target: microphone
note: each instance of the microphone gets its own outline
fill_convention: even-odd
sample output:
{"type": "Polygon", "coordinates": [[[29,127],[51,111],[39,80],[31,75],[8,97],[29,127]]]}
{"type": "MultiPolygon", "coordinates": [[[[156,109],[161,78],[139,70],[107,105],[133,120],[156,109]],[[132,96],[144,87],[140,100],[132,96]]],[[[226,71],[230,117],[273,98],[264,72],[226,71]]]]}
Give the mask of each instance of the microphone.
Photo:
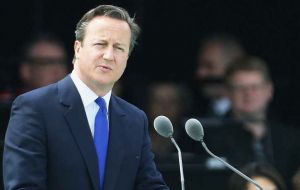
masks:
{"type": "Polygon", "coordinates": [[[165,116],[161,116],[163,115],[156,117],[154,121],[154,127],[158,134],[166,138],[170,138],[172,142],[175,146],[178,152],[179,165],[180,169],[181,189],[184,190],[185,190],[184,179],[183,169],[182,160],[181,150],[180,149],[172,135],[173,135],[173,126],[170,120],[165,116]]]}
{"type": "Polygon", "coordinates": [[[211,152],[207,147],[203,139],[204,137],[204,131],[202,126],[200,122],[197,120],[193,118],[192,118],[185,122],[185,128],[186,132],[193,140],[201,142],[202,145],[208,154],[215,158],[221,162],[227,167],[236,173],[249,182],[255,185],[258,189],[263,190],[263,188],[256,182],[238,170],[234,167],[229,164],[222,159],[211,152]]]}

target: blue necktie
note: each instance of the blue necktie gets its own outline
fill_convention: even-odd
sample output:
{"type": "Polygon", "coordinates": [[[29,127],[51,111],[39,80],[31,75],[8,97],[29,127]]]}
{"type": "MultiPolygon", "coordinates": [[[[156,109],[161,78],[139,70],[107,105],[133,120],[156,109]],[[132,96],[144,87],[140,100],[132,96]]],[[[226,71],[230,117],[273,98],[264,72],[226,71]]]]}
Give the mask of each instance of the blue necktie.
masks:
{"type": "Polygon", "coordinates": [[[100,189],[103,190],[104,178],[105,171],[106,159],[108,143],[108,126],[107,113],[106,104],[104,99],[100,97],[98,97],[95,101],[99,106],[100,107],[96,115],[95,119],[94,140],[95,145],[98,157],[98,166],[100,178],[100,189]]]}

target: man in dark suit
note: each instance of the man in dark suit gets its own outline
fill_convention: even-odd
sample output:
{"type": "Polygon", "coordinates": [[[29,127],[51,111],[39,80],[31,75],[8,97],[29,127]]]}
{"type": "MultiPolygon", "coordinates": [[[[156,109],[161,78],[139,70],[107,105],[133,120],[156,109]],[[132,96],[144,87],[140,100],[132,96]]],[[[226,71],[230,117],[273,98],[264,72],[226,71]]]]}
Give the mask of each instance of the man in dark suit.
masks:
{"type": "Polygon", "coordinates": [[[212,146],[213,151],[226,158],[229,162],[238,167],[242,167],[250,162],[266,162],[272,164],[288,181],[300,164],[299,143],[299,131],[295,128],[283,124],[273,117],[268,114],[268,107],[273,95],[273,85],[267,65],[262,59],[252,56],[247,56],[234,60],[227,69],[226,76],[228,94],[232,104],[232,109],[227,115],[223,122],[224,126],[219,129],[215,135],[207,135],[209,142],[212,146]]]}
{"type": "Polygon", "coordinates": [[[74,46],[75,54],[73,62],[74,68],[72,74],[57,83],[29,92],[18,97],[13,103],[12,112],[5,139],[4,158],[4,182],[6,190],[17,189],[94,190],[130,190],[134,189],[141,190],[168,190],[160,174],[157,170],[153,161],[150,139],[148,133],[147,118],[144,112],[110,93],[114,84],[124,72],[129,54],[132,50],[139,32],[139,28],[125,10],[119,7],[103,5],[91,10],[84,15],[77,25],[76,32],[76,40],[74,46]]]}

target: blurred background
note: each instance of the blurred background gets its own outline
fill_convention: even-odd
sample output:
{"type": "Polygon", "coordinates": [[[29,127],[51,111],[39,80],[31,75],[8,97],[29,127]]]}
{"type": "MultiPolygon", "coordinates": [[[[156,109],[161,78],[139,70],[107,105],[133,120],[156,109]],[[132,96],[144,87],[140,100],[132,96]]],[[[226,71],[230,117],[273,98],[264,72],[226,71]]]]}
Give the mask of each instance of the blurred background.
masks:
{"type": "MultiPolygon", "coordinates": [[[[52,32],[61,39],[67,48],[70,68],[73,51],[74,31],[76,23],[87,10],[101,3],[118,5],[128,9],[131,15],[135,15],[137,21],[142,28],[142,33],[139,39],[139,43],[129,61],[127,73],[124,77],[124,83],[129,84],[138,88],[154,80],[169,79],[187,83],[193,81],[199,43],[204,37],[213,33],[226,33],[236,37],[249,53],[263,58],[269,65],[276,90],[272,104],[273,108],[279,112],[278,116],[291,123],[299,123],[298,110],[299,103],[298,98],[300,92],[298,82],[300,77],[298,73],[300,58],[299,50],[300,38],[300,26],[299,3],[295,1],[276,1],[271,3],[257,0],[252,1],[190,0],[181,1],[153,0],[149,1],[141,0],[113,0],[107,1],[85,0],[64,1],[56,0],[30,0],[26,1],[3,1],[0,7],[1,20],[0,83],[0,89],[15,88],[19,83],[17,66],[21,58],[21,48],[36,34],[42,32],[52,32]]],[[[133,98],[131,102],[142,105],[140,101],[133,98]]]]}
{"type": "MultiPolygon", "coordinates": [[[[174,97],[174,101],[181,104],[175,106],[184,107],[184,113],[180,112],[183,117],[192,116],[202,118],[201,113],[194,102],[197,83],[197,71],[199,59],[199,50],[204,39],[215,34],[224,34],[235,38],[247,54],[258,56],[265,61],[270,71],[274,87],[274,93],[269,108],[275,118],[286,124],[299,129],[300,119],[299,115],[300,79],[299,69],[300,57],[300,3],[296,1],[275,1],[271,2],[254,0],[225,1],[219,0],[147,0],[110,0],[105,1],[85,0],[64,1],[60,0],[41,0],[11,1],[3,0],[0,6],[1,21],[0,42],[0,111],[1,137],[3,138],[10,107],[12,101],[18,93],[23,81],[20,72],[20,66],[24,59],[24,49],[33,38],[42,33],[50,33],[55,35],[63,45],[67,52],[66,60],[68,72],[72,70],[74,34],[76,24],[86,11],[100,4],[111,4],[121,6],[128,10],[142,28],[142,32],[137,45],[129,60],[126,73],[118,84],[115,90],[117,94],[146,111],[150,119],[150,128],[154,117],[164,112],[152,111],[150,98],[155,98],[154,86],[163,81],[181,86],[180,91],[186,91],[179,97],[174,97]]],[[[204,170],[201,165],[189,165],[188,175],[194,177],[189,179],[190,188],[197,183],[212,189],[206,179],[217,178],[225,184],[229,175],[227,170],[204,170]],[[201,181],[197,180],[199,176],[203,177],[201,181]]],[[[166,179],[170,182],[178,178],[177,166],[162,165],[161,170],[166,173],[166,179]]],[[[185,139],[180,139],[183,144],[189,142],[185,139]]],[[[176,182],[173,188],[179,187],[179,183],[176,182]]],[[[168,94],[165,99],[172,100],[168,94]]],[[[164,143],[157,139],[158,145],[164,143]]],[[[163,96],[157,98],[163,101],[163,96]]],[[[170,101],[170,106],[176,103],[170,101]]],[[[189,153],[194,151],[186,149],[189,153]]],[[[179,120],[178,125],[183,125],[179,120]]],[[[180,94],[175,92],[169,94],[180,94]]]]}

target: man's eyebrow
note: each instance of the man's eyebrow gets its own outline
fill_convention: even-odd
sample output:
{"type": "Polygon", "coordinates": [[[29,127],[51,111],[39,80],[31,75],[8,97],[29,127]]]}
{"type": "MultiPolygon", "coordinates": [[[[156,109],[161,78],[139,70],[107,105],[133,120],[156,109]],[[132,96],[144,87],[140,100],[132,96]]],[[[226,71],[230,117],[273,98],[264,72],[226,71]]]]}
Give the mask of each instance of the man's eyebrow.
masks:
{"type": "Polygon", "coordinates": [[[128,46],[124,43],[118,43],[118,42],[113,45],[116,46],[124,47],[124,48],[128,46]]]}
{"type": "Polygon", "coordinates": [[[107,40],[103,39],[94,39],[93,42],[107,42],[107,40]]]}
{"type": "Polygon", "coordinates": [[[115,45],[123,46],[127,46],[123,43],[117,43],[119,42],[115,43],[115,45]]]}

